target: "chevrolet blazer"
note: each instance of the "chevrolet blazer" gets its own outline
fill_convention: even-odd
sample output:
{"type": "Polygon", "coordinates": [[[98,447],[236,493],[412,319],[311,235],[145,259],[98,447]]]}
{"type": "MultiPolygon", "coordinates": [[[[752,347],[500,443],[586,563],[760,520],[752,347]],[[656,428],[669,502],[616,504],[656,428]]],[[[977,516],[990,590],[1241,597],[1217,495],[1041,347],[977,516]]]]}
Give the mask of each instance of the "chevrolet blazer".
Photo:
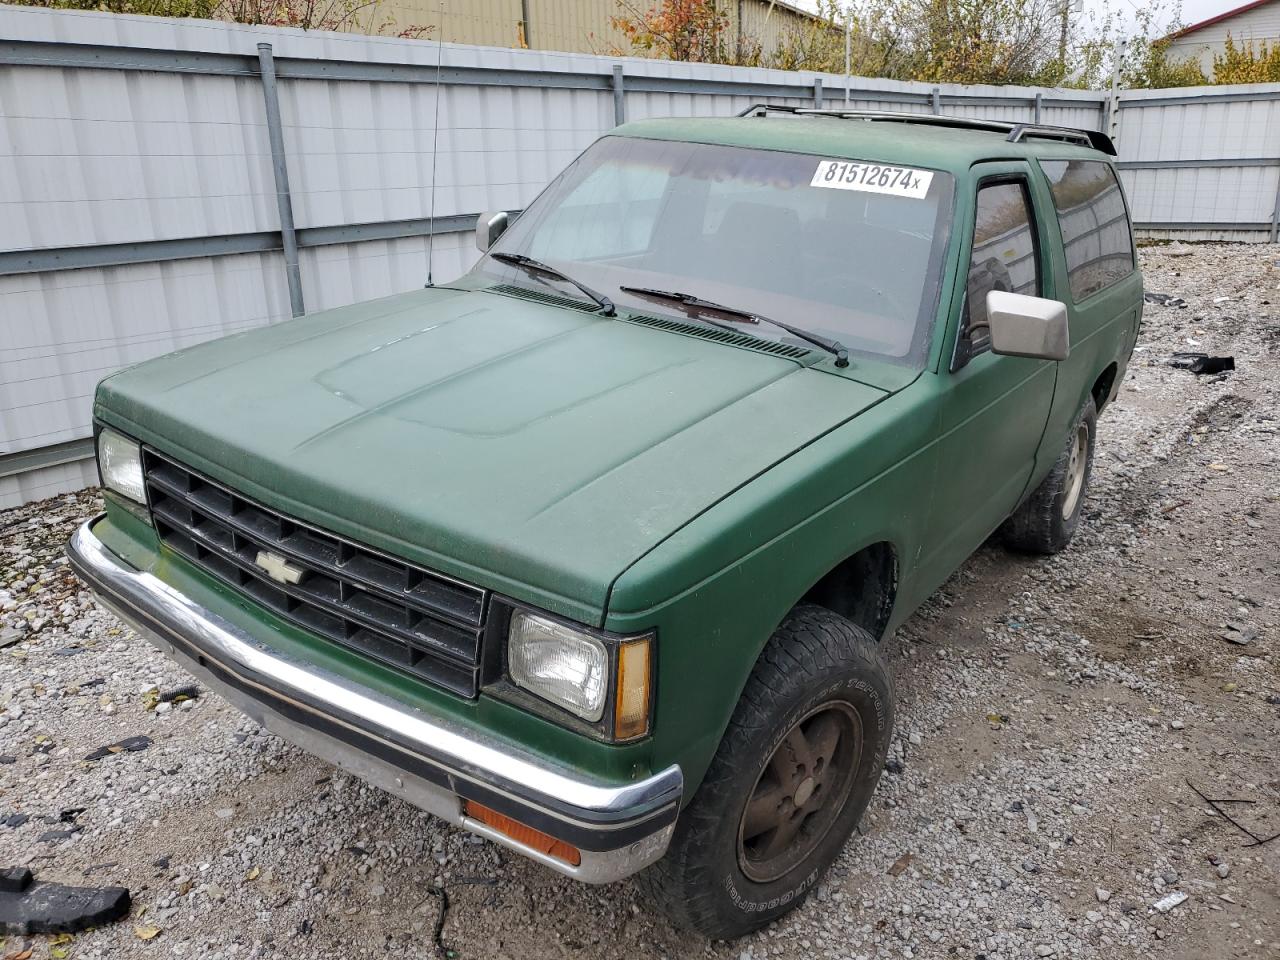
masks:
{"type": "Polygon", "coordinates": [[[587,883],[637,874],[673,921],[714,938],[740,936],[798,905],[847,841],[875,790],[893,736],[894,690],[880,644],[992,533],[1017,551],[1061,551],[1081,521],[1098,417],[1120,385],[1140,321],[1142,291],[1127,208],[1106,136],[1061,128],[921,116],[758,107],[737,118],[654,120],[623,125],[587,148],[519,217],[487,213],[478,222],[479,264],[455,282],[319,313],[192,347],[111,375],[98,386],[93,410],[106,513],[82,526],[68,546],[74,569],[111,611],[268,729],[462,828],[587,883]]]}

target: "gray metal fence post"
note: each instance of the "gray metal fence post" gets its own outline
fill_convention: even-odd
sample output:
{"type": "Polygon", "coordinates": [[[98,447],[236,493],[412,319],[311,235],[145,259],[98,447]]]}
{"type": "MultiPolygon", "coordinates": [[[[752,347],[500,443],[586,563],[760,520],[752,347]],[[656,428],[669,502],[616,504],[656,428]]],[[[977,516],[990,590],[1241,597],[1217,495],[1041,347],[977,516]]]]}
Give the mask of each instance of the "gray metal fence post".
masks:
{"type": "Polygon", "coordinates": [[[935,115],[941,115],[941,105],[940,88],[934,86],[931,93],[931,101],[932,113],[935,115]]]}
{"type": "Polygon", "coordinates": [[[822,109],[824,106],[824,99],[823,82],[821,78],[815,78],[814,85],[814,105],[816,109],[822,109]]]}
{"type": "Polygon", "coordinates": [[[521,0],[521,17],[523,29],[523,38],[526,49],[532,49],[531,34],[531,26],[528,0],[521,0]]]}
{"type": "Polygon", "coordinates": [[[1034,122],[1039,125],[1042,121],[1043,93],[1037,92],[1034,99],[1034,122]]]}
{"type": "Polygon", "coordinates": [[[1278,233],[1280,233],[1280,181],[1278,179],[1275,205],[1273,207],[1269,238],[1269,242],[1273,243],[1277,242],[1278,233]]]}
{"type": "Polygon", "coordinates": [[[1103,132],[1115,143],[1118,139],[1118,117],[1120,100],[1119,89],[1121,74],[1122,61],[1127,42],[1122,38],[1115,42],[1113,68],[1108,94],[1105,102],[1104,125],[1103,132]]]}
{"type": "Polygon", "coordinates": [[[620,125],[626,122],[626,116],[624,90],[623,64],[614,64],[612,70],[612,89],[614,108],[614,119],[615,125],[620,125]]]}
{"type": "Polygon", "coordinates": [[[299,267],[298,250],[283,137],[277,84],[272,47],[270,43],[259,43],[258,47],[259,61],[272,161],[291,310],[293,316],[300,316],[305,312],[299,267]]]}

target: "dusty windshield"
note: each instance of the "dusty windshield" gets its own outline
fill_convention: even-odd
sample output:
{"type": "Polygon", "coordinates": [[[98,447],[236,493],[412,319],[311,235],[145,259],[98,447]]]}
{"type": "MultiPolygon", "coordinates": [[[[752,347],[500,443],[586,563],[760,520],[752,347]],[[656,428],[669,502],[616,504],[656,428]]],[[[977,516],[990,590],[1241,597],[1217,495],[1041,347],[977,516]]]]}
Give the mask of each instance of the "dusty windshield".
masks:
{"type": "MultiPolygon", "coordinates": [[[[791,153],[682,142],[607,136],[587,150],[517,219],[493,250],[536,258],[611,298],[624,310],[657,314],[690,315],[681,305],[623,291],[624,286],[677,291],[763,315],[840,341],[851,351],[920,366],[937,300],[943,250],[951,214],[952,178],[943,172],[791,153]]],[[[486,257],[478,269],[505,281],[535,288],[548,284],[573,297],[577,291],[555,279],[535,276],[486,257]]],[[[792,335],[765,323],[748,326],[751,334],[804,345],[792,335]]]]}

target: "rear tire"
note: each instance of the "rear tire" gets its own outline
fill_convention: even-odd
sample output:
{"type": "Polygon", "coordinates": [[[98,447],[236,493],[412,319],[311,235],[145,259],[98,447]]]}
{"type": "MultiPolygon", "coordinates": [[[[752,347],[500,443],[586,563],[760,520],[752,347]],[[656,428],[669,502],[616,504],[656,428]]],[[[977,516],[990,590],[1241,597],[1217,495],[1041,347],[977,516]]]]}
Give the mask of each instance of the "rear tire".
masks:
{"type": "Polygon", "coordinates": [[[1078,526],[1090,479],[1095,445],[1097,414],[1094,401],[1090,397],[1075,419],[1063,449],[1049,474],[1036,489],[1003,524],[1000,533],[1006,545],[1016,550],[1047,555],[1057,553],[1067,546],[1078,526]]]}
{"type": "Polygon", "coordinates": [[[763,926],[801,904],[839,853],[867,807],[883,770],[892,734],[894,697],[892,681],[871,634],[826,608],[804,603],[793,610],[773,635],[752,672],[704,781],[678,821],[667,855],[638,878],[656,904],[675,924],[713,939],[734,939],[763,926]]]}

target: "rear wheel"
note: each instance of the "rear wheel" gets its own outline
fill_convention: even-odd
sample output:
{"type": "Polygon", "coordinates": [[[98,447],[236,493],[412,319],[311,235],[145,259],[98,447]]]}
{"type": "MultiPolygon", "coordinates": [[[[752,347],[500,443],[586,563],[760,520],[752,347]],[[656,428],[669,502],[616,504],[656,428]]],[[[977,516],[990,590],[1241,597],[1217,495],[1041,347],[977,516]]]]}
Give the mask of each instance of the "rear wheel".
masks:
{"type": "Polygon", "coordinates": [[[692,802],[681,814],[668,854],[640,877],[659,907],[677,924],[715,939],[736,938],[770,922],[801,903],[840,851],[869,802],[884,765],[892,732],[893,686],[874,639],[864,629],[822,607],[802,604],[778,627],[753,671],[708,773],[692,802]]]}
{"type": "Polygon", "coordinates": [[[1077,416],[1063,449],[1049,474],[1032,494],[1005,522],[1001,529],[1002,538],[1006,544],[1015,549],[1033,553],[1052,554],[1066,547],[1078,526],[1090,478],[1094,452],[1097,416],[1094,400],[1090,398],[1077,416]]]}

